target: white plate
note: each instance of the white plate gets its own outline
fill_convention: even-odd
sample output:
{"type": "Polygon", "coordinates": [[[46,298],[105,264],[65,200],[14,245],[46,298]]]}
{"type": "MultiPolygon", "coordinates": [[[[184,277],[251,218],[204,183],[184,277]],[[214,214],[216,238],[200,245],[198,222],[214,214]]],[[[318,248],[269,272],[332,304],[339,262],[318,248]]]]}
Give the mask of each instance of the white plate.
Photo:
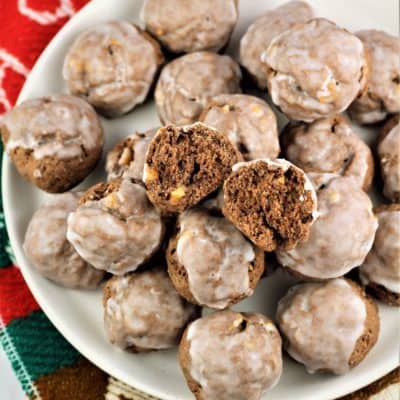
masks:
{"type": "MultiPolygon", "coordinates": [[[[175,350],[144,355],[135,355],[123,352],[113,347],[106,341],[103,331],[101,300],[101,291],[89,292],[62,289],[38,275],[29,264],[22,251],[22,244],[26,228],[31,215],[48,196],[20,178],[7,156],[3,159],[3,191],[5,215],[11,241],[18,263],[29,286],[40,305],[57,328],[81,353],[108,373],[137,388],[166,400],[177,400],[192,399],[177,364],[175,350]]],[[[399,313],[395,309],[380,305],[382,328],[378,343],[362,364],[345,376],[337,377],[326,375],[307,375],[301,365],[285,358],[283,375],[279,385],[266,395],[265,399],[325,400],[337,397],[355,390],[384,375],[398,364],[399,313]]],[[[65,90],[61,74],[61,68],[66,50],[78,33],[95,24],[112,19],[129,19],[137,22],[142,1],[126,0],[93,0],[61,30],[42,55],[29,76],[19,98],[19,102],[34,97],[65,90]]],[[[327,17],[351,30],[367,28],[381,28],[394,35],[398,34],[398,0],[377,1],[373,0],[314,0],[312,3],[318,15],[327,17]]],[[[148,103],[126,116],[116,120],[102,120],[107,134],[106,151],[118,140],[135,131],[153,127],[159,124],[153,104],[148,103]]],[[[253,297],[242,302],[236,307],[241,310],[256,310],[273,317],[277,299],[281,297],[292,280],[279,271],[273,276],[262,281],[253,297]]],[[[229,50],[234,54],[240,37],[251,21],[264,10],[278,5],[284,1],[266,0],[262,1],[240,0],[241,17],[229,50]]],[[[87,187],[104,177],[102,164],[81,187],[87,187]]],[[[373,132],[368,132],[365,137],[375,136],[373,132]]]]}

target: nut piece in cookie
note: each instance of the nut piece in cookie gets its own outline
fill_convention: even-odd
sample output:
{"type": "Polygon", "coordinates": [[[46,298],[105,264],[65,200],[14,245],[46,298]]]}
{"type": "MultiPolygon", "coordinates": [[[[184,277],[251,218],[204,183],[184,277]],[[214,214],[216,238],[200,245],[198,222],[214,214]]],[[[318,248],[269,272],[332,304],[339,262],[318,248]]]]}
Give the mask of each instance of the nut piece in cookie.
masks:
{"type": "Polygon", "coordinates": [[[362,361],[377,341],[380,325],[377,305],[355,282],[340,278],[321,283],[306,283],[293,286],[278,304],[277,315],[278,326],[283,336],[285,349],[295,360],[303,364],[309,373],[322,372],[330,372],[338,375],[346,373],[362,361]]]}
{"type": "Polygon", "coordinates": [[[121,275],[135,270],[152,256],[160,247],[164,234],[164,224],[159,214],[147,198],[145,189],[143,185],[132,180],[121,178],[97,184],[84,193],[75,212],[71,213],[68,219],[68,225],[67,238],[83,258],[97,268],[117,275],[121,275]]]}
{"type": "Polygon", "coordinates": [[[389,113],[400,113],[400,38],[377,30],[365,30],[355,33],[363,42],[369,57],[370,73],[367,89],[364,94],[353,102],[349,110],[351,117],[360,123],[365,124],[375,123],[384,120],[389,113]]]}
{"type": "Polygon", "coordinates": [[[266,317],[260,314],[235,312],[230,310],[224,310],[201,318],[191,323],[186,329],[179,347],[179,361],[188,385],[197,400],[216,400],[249,399],[259,400],[264,393],[278,383],[282,372],[282,360],[281,337],[275,325],[266,317]]]}
{"type": "Polygon", "coordinates": [[[296,123],[289,123],[281,136],[283,150],[285,157],[307,173],[313,172],[318,173],[331,173],[343,176],[353,177],[359,186],[368,191],[371,185],[374,173],[374,163],[372,153],[368,146],[357,134],[354,130],[350,122],[344,117],[340,115],[324,118],[316,121],[310,124],[300,122],[296,123]]]}
{"type": "Polygon", "coordinates": [[[313,11],[309,4],[303,1],[294,0],[286,3],[281,6],[267,12],[256,19],[249,27],[241,39],[240,44],[240,62],[250,74],[258,85],[260,89],[267,89],[267,76],[266,67],[261,60],[261,56],[272,40],[277,36],[299,23],[303,23],[313,18],[313,11]]]}
{"type": "Polygon", "coordinates": [[[115,276],[106,283],[103,294],[104,322],[106,336],[111,343],[125,350],[136,352],[145,352],[170,348],[178,344],[185,327],[189,322],[198,316],[199,312],[197,307],[188,303],[179,296],[168,277],[167,272],[160,267],[145,271],[136,272],[122,276],[115,276]]]}
{"type": "Polygon", "coordinates": [[[285,249],[290,249],[294,247],[300,242],[306,241],[309,235],[310,228],[316,216],[317,203],[314,188],[304,172],[286,160],[280,159],[275,160],[261,159],[248,162],[239,163],[233,167],[233,171],[224,183],[224,201],[223,212],[226,217],[255,244],[265,251],[273,251],[278,248],[285,249]]]}
{"type": "Polygon", "coordinates": [[[361,280],[369,292],[382,301],[390,305],[396,306],[400,306],[400,208],[400,204],[392,204],[378,207],[375,211],[378,221],[378,227],[375,237],[373,246],[359,270],[361,280]]]}
{"type": "Polygon", "coordinates": [[[10,156],[18,172],[26,179],[41,189],[53,193],[65,192],[78,184],[93,170],[101,156],[104,140],[103,129],[95,112],[91,106],[80,98],[74,96],[59,94],[25,101],[4,115],[0,122],[0,130],[5,149],[10,156]]]}
{"type": "Polygon", "coordinates": [[[73,247],[67,240],[66,236],[68,215],[76,209],[80,194],[71,192],[54,196],[49,202],[42,206],[35,212],[30,221],[26,232],[23,246],[25,254],[35,269],[42,275],[61,286],[70,288],[89,289],[94,289],[98,287],[104,278],[104,271],[97,270],[80,257],[73,247]]]}
{"type": "Polygon", "coordinates": [[[368,77],[368,69],[367,56],[363,44],[359,38],[328,20],[321,18],[317,18],[304,23],[298,24],[274,38],[261,56],[261,62],[266,65],[268,89],[273,102],[291,119],[309,122],[344,111],[365,90],[368,77]]]}
{"type": "Polygon", "coordinates": [[[393,202],[400,203],[400,114],[397,114],[387,121],[378,137],[377,151],[384,185],[383,190],[384,196],[393,202]]]}
{"type": "Polygon", "coordinates": [[[137,180],[142,180],[146,153],[150,142],[156,133],[158,129],[152,129],[143,133],[137,132],[131,135],[117,143],[112,150],[108,153],[105,167],[108,179],[122,178],[131,178],[137,180]]]}
{"type": "Polygon", "coordinates": [[[127,113],[137,105],[143,103],[146,98],[160,67],[163,63],[164,59],[159,45],[151,36],[144,32],[137,26],[125,21],[114,21],[101,24],[87,30],[78,36],[68,51],[64,63],[63,76],[71,93],[83,97],[101,113],[106,116],[113,117],[127,113]]]}
{"type": "Polygon", "coordinates": [[[208,101],[211,97],[221,94],[237,93],[241,92],[240,86],[241,76],[240,67],[233,59],[226,55],[220,55],[209,52],[195,52],[175,59],[163,68],[156,86],[155,93],[155,100],[158,113],[161,121],[165,124],[170,123],[180,125],[190,124],[196,122],[208,101]]]}
{"type": "Polygon", "coordinates": [[[241,232],[236,229],[233,224],[223,217],[222,213],[215,208],[198,207],[184,212],[178,216],[177,231],[170,240],[167,252],[168,271],[172,281],[178,292],[185,298],[193,303],[217,309],[223,309],[253,294],[255,288],[264,271],[264,252],[256,247],[243,236],[241,232]]]}
{"type": "Polygon", "coordinates": [[[331,174],[308,174],[316,187],[318,200],[318,217],[311,228],[309,237],[307,241],[299,244],[296,248],[287,250],[278,250],[276,254],[280,264],[287,268],[296,275],[310,279],[322,280],[336,278],[342,276],[354,268],[362,264],[372,246],[377,226],[377,220],[373,213],[371,200],[368,196],[355,182],[352,178],[338,176],[331,174]]]}
{"type": "Polygon", "coordinates": [[[146,29],[155,37],[170,51],[176,53],[186,53],[203,50],[218,51],[227,43],[236,24],[238,17],[237,0],[146,0],[142,8],[141,17],[145,24],[146,29]]]}
{"type": "Polygon", "coordinates": [[[238,94],[229,95],[229,94],[215,96],[211,99],[200,117],[200,121],[216,129],[227,136],[236,146],[241,152],[245,160],[252,160],[262,158],[269,158],[273,159],[278,157],[280,150],[276,116],[268,104],[261,99],[253,96],[238,94]]]}
{"type": "Polygon", "coordinates": [[[180,212],[194,206],[211,193],[218,189],[229,174],[232,166],[241,159],[241,155],[225,135],[201,123],[181,127],[170,125],[160,128],[158,132],[149,145],[144,170],[143,180],[146,186],[148,195],[153,204],[166,214],[180,212]]]}

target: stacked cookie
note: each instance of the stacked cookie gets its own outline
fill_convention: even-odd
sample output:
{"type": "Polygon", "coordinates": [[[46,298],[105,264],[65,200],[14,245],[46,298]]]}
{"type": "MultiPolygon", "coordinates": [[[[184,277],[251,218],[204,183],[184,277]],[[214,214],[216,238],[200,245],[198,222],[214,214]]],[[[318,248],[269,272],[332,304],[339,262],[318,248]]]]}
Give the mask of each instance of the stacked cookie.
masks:
{"type": "Polygon", "coordinates": [[[225,47],[239,17],[237,0],[146,0],[142,12],[145,30],[124,20],[105,23],[83,32],[72,44],[65,58],[63,73],[70,94],[57,94],[25,102],[11,110],[0,123],[4,145],[20,174],[41,189],[56,195],[33,215],[26,232],[24,250],[33,267],[49,279],[66,288],[95,289],[105,281],[103,300],[105,331],[109,342],[134,353],[165,349],[179,344],[179,360],[188,385],[197,399],[259,399],[265,391],[278,383],[282,370],[282,348],[310,372],[345,373],[362,361],[376,342],[380,330],[377,303],[361,288],[389,305],[400,305],[400,153],[400,91],[399,40],[383,32],[367,31],[352,34],[329,20],[314,17],[312,8],[303,1],[292,1],[257,18],[240,41],[239,61],[244,70],[289,120],[279,136],[276,112],[263,98],[242,93],[240,65],[229,56],[216,53],[225,47]],[[98,113],[111,119],[121,116],[145,101],[154,88],[155,103],[162,126],[125,137],[107,155],[105,166],[107,179],[82,192],[66,192],[86,178],[101,158],[104,136],[98,113]],[[232,311],[230,307],[253,294],[262,276],[274,273],[266,261],[273,252],[281,268],[300,279],[278,303],[275,323],[260,313],[232,311]],[[382,174],[375,180],[390,203],[374,209],[369,194],[375,174],[373,151],[359,136],[356,125],[340,113],[346,111],[361,124],[385,122],[379,130],[374,150],[382,174]],[[214,309],[213,314],[201,317],[201,307],[214,309]],[[359,266],[359,278],[348,273],[359,266]],[[164,52],[171,61],[165,65],[164,52]]]}

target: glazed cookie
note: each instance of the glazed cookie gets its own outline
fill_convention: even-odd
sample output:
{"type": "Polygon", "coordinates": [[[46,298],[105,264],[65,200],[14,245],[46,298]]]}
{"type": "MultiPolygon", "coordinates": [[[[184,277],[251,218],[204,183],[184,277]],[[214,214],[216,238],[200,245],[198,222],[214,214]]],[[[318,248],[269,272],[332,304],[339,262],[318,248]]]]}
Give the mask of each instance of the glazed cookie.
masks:
{"type": "Polygon", "coordinates": [[[265,89],[267,85],[265,66],[261,60],[261,55],[269,45],[273,38],[297,24],[305,22],[313,18],[313,11],[307,3],[302,1],[291,1],[279,7],[269,11],[257,18],[249,27],[240,42],[240,62],[250,74],[261,89],[265,89]]]}
{"type": "Polygon", "coordinates": [[[284,340],[284,346],[287,352],[297,361],[303,364],[309,373],[322,372],[330,372],[338,375],[346,373],[361,362],[375,344],[378,337],[380,324],[377,305],[364,292],[358,285],[351,281],[340,278],[321,283],[306,283],[297,285],[289,289],[288,293],[278,302],[277,321],[284,340]]]}
{"type": "Polygon", "coordinates": [[[113,179],[121,177],[142,180],[146,153],[150,142],[156,133],[158,129],[152,129],[142,133],[136,132],[116,144],[112,150],[108,153],[105,167],[108,179],[113,179]]]}
{"type": "Polygon", "coordinates": [[[171,123],[179,125],[189,124],[197,121],[206,104],[210,98],[219,94],[240,92],[241,71],[239,67],[233,59],[225,55],[220,55],[209,52],[195,52],[175,59],[164,67],[160,75],[155,92],[155,101],[160,119],[164,124],[171,123]]]}
{"type": "Polygon", "coordinates": [[[224,201],[223,212],[226,217],[256,245],[265,251],[273,251],[278,248],[285,249],[290,249],[294,247],[300,242],[307,240],[311,226],[316,216],[317,205],[315,192],[311,183],[304,172],[286,160],[280,159],[273,160],[261,159],[248,162],[238,163],[233,167],[233,171],[224,183],[224,201]]]}
{"type": "Polygon", "coordinates": [[[156,268],[146,271],[133,273],[123,276],[115,276],[105,284],[103,298],[105,332],[109,341],[120,348],[135,352],[143,352],[170,348],[178,344],[185,326],[199,314],[199,310],[193,305],[188,303],[178,295],[167,275],[166,271],[160,268],[156,268]]]}
{"type": "Polygon", "coordinates": [[[253,96],[238,94],[229,95],[228,94],[213,97],[207,105],[200,118],[203,123],[213,127],[222,133],[226,134],[231,141],[241,152],[246,160],[252,160],[260,158],[277,158],[280,151],[276,116],[267,103],[261,99],[253,96]]]}
{"type": "Polygon", "coordinates": [[[326,19],[318,18],[295,26],[274,38],[267,49],[261,54],[261,61],[266,67],[269,92],[274,103],[291,119],[309,122],[344,111],[353,101],[359,95],[365,90],[368,76],[368,67],[366,54],[363,44],[359,38],[326,19]]]}
{"type": "Polygon", "coordinates": [[[309,175],[317,188],[318,204],[318,218],[312,226],[308,240],[300,244],[294,249],[277,251],[277,257],[280,264],[286,267],[296,275],[303,277],[319,280],[335,278],[342,276],[354,268],[362,264],[372,246],[377,226],[377,220],[373,213],[371,200],[368,196],[355,182],[352,178],[336,176],[332,174],[317,174],[313,176],[309,175]]]}
{"type": "Polygon", "coordinates": [[[200,122],[195,124],[182,127],[170,125],[160,128],[158,132],[149,145],[144,168],[143,180],[146,186],[149,199],[164,213],[173,213],[183,211],[195,205],[208,195],[218,189],[229,174],[232,166],[242,158],[240,154],[226,136],[200,122]]]}
{"type": "Polygon", "coordinates": [[[285,157],[306,172],[329,173],[345,176],[353,177],[359,186],[368,191],[371,185],[374,173],[374,163],[372,153],[367,144],[365,144],[353,129],[349,121],[344,117],[340,115],[336,115],[312,122],[311,124],[301,123],[289,123],[281,136],[283,150],[285,157]]]}
{"type": "Polygon", "coordinates": [[[79,254],[96,268],[110,272],[116,275],[120,275],[135,270],[152,256],[160,247],[164,233],[164,224],[159,214],[147,199],[145,189],[142,185],[130,179],[124,179],[120,178],[96,185],[86,191],[80,200],[77,210],[69,215],[67,237],[79,254]]]}
{"type": "Polygon", "coordinates": [[[253,294],[255,288],[264,271],[264,252],[257,248],[244,237],[229,221],[225,219],[217,208],[213,209],[202,207],[183,212],[179,215],[177,223],[177,232],[170,240],[167,252],[168,272],[175,287],[179,293],[190,302],[204,306],[219,309],[223,309],[253,294]]]}
{"type": "Polygon", "coordinates": [[[400,204],[393,204],[386,206],[381,206],[374,212],[378,219],[378,227],[373,246],[363,264],[360,268],[360,276],[361,280],[366,286],[368,290],[385,303],[396,306],[400,306],[400,208],[400,204]]]}
{"type": "Polygon", "coordinates": [[[125,21],[112,21],[114,22],[103,23],[83,32],[73,43],[66,56],[63,69],[63,76],[71,93],[83,97],[101,113],[107,116],[114,117],[126,113],[145,100],[160,67],[164,61],[159,45],[151,36],[144,32],[137,26],[125,21]]]}
{"type": "Polygon", "coordinates": [[[384,185],[383,190],[384,196],[394,202],[400,202],[400,114],[397,114],[390,119],[384,126],[378,139],[377,151],[384,185]]]}
{"type": "Polygon", "coordinates": [[[142,9],[141,17],[145,24],[147,30],[155,37],[170,51],[176,53],[186,53],[203,50],[216,51],[220,50],[228,41],[238,19],[237,0],[146,0],[142,9]]]}
{"type": "Polygon", "coordinates": [[[26,232],[23,247],[26,256],[37,271],[47,278],[61,286],[72,288],[89,289],[94,289],[98,287],[104,278],[104,271],[100,271],[94,268],[81,258],[68,241],[66,237],[67,227],[67,216],[77,208],[80,193],[75,193],[71,192],[53,196],[51,201],[41,207],[35,212],[30,221],[26,232]]]}
{"type": "Polygon", "coordinates": [[[217,312],[192,322],[185,331],[179,347],[179,361],[188,385],[197,400],[205,400],[260,399],[263,393],[277,384],[282,372],[282,359],[281,340],[278,330],[270,320],[261,314],[241,313],[228,310],[217,312]]]}
{"type": "Polygon", "coordinates": [[[6,149],[19,173],[25,178],[41,189],[53,193],[65,192],[79,183],[92,171],[101,156],[104,140],[103,129],[97,116],[91,106],[78,97],[67,95],[52,95],[45,97],[26,101],[17,106],[5,115],[0,122],[1,135],[6,149]]]}
{"type": "Polygon", "coordinates": [[[372,30],[366,30],[355,33],[362,41],[368,53],[370,60],[370,76],[367,89],[363,96],[355,101],[352,105],[349,110],[351,117],[363,124],[375,123],[384,120],[388,113],[396,113],[400,112],[400,41],[399,37],[392,36],[382,31],[372,30]]]}

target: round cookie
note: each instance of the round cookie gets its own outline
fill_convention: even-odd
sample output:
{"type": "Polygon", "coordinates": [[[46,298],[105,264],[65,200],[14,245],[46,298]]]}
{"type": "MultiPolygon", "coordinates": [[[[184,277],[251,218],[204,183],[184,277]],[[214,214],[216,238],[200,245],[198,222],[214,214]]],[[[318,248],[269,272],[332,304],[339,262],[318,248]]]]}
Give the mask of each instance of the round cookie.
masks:
{"type": "Polygon", "coordinates": [[[105,285],[103,294],[104,322],[106,336],[111,343],[123,349],[135,352],[144,352],[171,348],[179,343],[181,336],[186,325],[199,314],[197,307],[188,303],[177,294],[165,270],[160,268],[154,268],[149,270],[111,278],[105,285]]]}
{"type": "Polygon", "coordinates": [[[380,163],[381,173],[384,185],[383,189],[383,193],[385,197],[393,202],[400,203],[400,114],[397,114],[387,121],[382,130],[378,139],[377,150],[378,158],[380,163]]]}
{"type": "Polygon", "coordinates": [[[217,312],[192,322],[186,329],[179,347],[179,361],[188,385],[197,400],[221,400],[244,399],[259,400],[264,393],[278,383],[282,372],[282,361],[281,338],[277,329],[271,321],[261,314],[249,313],[240,313],[229,310],[217,312]]]}
{"type": "Polygon", "coordinates": [[[67,240],[66,236],[67,228],[67,216],[77,208],[80,193],[76,193],[70,192],[54,196],[49,202],[42,206],[35,212],[30,221],[26,232],[23,247],[26,256],[35,269],[45,277],[63,287],[85,289],[94,289],[98,287],[104,278],[104,272],[94,268],[80,257],[73,247],[67,240]]]}
{"type": "Polygon", "coordinates": [[[279,301],[277,311],[277,322],[284,339],[284,346],[287,352],[297,361],[303,364],[309,373],[322,372],[330,372],[338,375],[347,373],[362,361],[377,341],[380,325],[377,306],[358,285],[349,280],[340,278],[321,283],[303,283],[290,288],[287,294],[279,301]]]}
{"type": "Polygon", "coordinates": [[[138,180],[142,180],[146,153],[150,142],[156,133],[158,129],[152,129],[143,133],[137,132],[131,135],[117,143],[112,150],[108,153],[105,167],[108,180],[121,177],[126,178],[130,178],[138,180]]]}
{"type": "Polygon", "coordinates": [[[280,264],[287,268],[296,275],[310,279],[320,280],[340,277],[356,267],[362,264],[372,246],[377,226],[377,220],[373,213],[371,200],[368,196],[355,182],[352,178],[336,176],[332,174],[315,174],[316,176],[309,175],[316,187],[318,199],[318,217],[311,228],[309,237],[307,241],[299,244],[294,249],[277,251],[277,258],[280,264]]]}
{"type": "Polygon", "coordinates": [[[155,37],[170,51],[176,53],[186,53],[203,50],[218,51],[227,43],[236,24],[238,19],[238,0],[146,0],[142,8],[141,17],[148,31],[155,37]]]}
{"type": "Polygon", "coordinates": [[[318,18],[295,26],[274,38],[267,49],[261,54],[261,60],[267,70],[268,87],[272,100],[290,119],[308,122],[344,111],[365,89],[368,76],[368,66],[366,53],[361,40],[354,35],[326,19],[318,18]]]}
{"type": "Polygon", "coordinates": [[[165,229],[164,224],[159,214],[148,200],[145,189],[141,184],[129,179],[120,178],[103,183],[99,183],[86,191],[80,200],[77,210],[69,215],[67,237],[81,257],[99,269],[104,270],[116,275],[121,275],[135,270],[152,256],[161,245],[165,229]]]}
{"type": "Polygon", "coordinates": [[[165,214],[179,212],[194,206],[211,193],[218,189],[230,172],[232,165],[241,160],[241,155],[225,135],[201,123],[181,127],[170,125],[160,128],[158,132],[149,145],[144,168],[143,180],[146,186],[149,199],[165,214]]]}
{"type": "Polygon", "coordinates": [[[0,122],[0,130],[5,149],[10,156],[19,173],[26,179],[41,189],[53,193],[65,192],[80,183],[93,170],[101,156],[104,139],[103,130],[99,120],[92,107],[80,98],[74,96],[57,94],[25,101],[4,115],[0,122]]]}
{"type": "Polygon", "coordinates": [[[197,121],[200,115],[210,98],[217,95],[227,93],[237,93],[241,92],[240,86],[241,76],[241,72],[239,67],[233,59],[226,55],[220,55],[209,52],[195,52],[175,59],[163,68],[156,86],[155,95],[155,100],[158,113],[161,121],[165,124],[171,123],[179,125],[189,124],[197,121]]]}
{"type": "Polygon", "coordinates": [[[400,306],[400,208],[400,204],[393,204],[379,207],[374,211],[378,219],[378,225],[373,246],[359,270],[361,280],[366,287],[374,296],[386,303],[395,306],[400,306]]]}
{"type": "Polygon", "coordinates": [[[266,102],[261,99],[254,96],[239,94],[223,94],[212,98],[207,105],[200,118],[203,123],[213,127],[222,133],[226,134],[231,141],[241,152],[246,160],[252,160],[260,158],[270,158],[274,159],[278,157],[280,150],[278,135],[277,120],[275,114],[266,102]]]}
{"type": "Polygon", "coordinates": [[[368,191],[371,185],[374,173],[374,163],[372,153],[370,149],[354,131],[350,122],[344,117],[340,115],[336,115],[318,120],[310,124],[302,123],[289,123],[281,136],[283,151],[286,158],[302,169],[307,173],[313,172],[320,173],[331,173],[343,176],[353,177],[359,186],[368,191]]]}
{"type": "Polygon", "coordinates": [[[290,1],[272,10],[268,11],[256,19],[249,27],[241,39],[240,44],[240,62],[250,74],[261,89],[267,89],[266,67],[261,60],[261,56],[270,43],[275,37],[299,23],[305,22],[313,18],[313,10],[306,2],[300,1],[290,1]]]}
{"type": "Polygon", "coordinates": [[[178,293],[192,303],[217,309],[223,309],[253,294],[255,288],[264,271],[264,252],[253,245],[225,218],[217,208],[198,207],[184,212],[179,215],[177,222],[177,232],[170,240],[167,251],[168,272],[178,293]]]}
{"type": "Polygon", "coordinates": [[[133,109],[137,105],[143,103],[156,77],[158,71],[164,60],[159,44],[149,35],[141,30],[138,26],[126,21],[114,21],[101,24],[87,30],[78,36],[69,49],[64,62],[63,76],[71,93],[83,97],[101,113],[106,116],[113,117],[122,115],[133,109]]]}
{"type": "Polygon", "coordinates": [[[366,30],[355,33],[362,41],[368,53],[370,63],[370,75],[366,92],[352,104],[349,110],[351,117],[360,123],[365,124],[375,123],[384,120],[389,113],[400,113],[400,38],[377,30],[366,30]]]}
{"type": "Polygon", "coordinates": [[[314,188],[304,172],[286,160],[280,159],[273,160],[261,159],[248,162],[238,163],[233,167],[233,171],[224,183],[224,199],[223,212],[225,216],[257,246],[266,251],[270,252],[278,248],[285,249],[293,248],[300,242],[307,240],[311,226],[316,216],[317,203],[314,188]]]}

